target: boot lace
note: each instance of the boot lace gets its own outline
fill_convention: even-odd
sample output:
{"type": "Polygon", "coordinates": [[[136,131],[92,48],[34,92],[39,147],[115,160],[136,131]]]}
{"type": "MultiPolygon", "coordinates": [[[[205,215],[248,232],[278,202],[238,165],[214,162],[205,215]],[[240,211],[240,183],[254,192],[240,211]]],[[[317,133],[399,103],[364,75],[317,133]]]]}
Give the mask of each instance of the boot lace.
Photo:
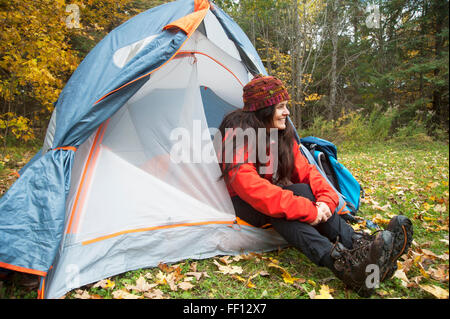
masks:
{"type": "Polygon", "coordinates": [[[371,245],[375,237],[375,234],[380,230],[378,230],[371,234],[361,233],[362,236],[354,242],[353,249],[343,249],[338,245],[339,241],[339,235],[331,250],[331,254],[335,250],[339,253],[340,257],[336,261],[335,267],[339,270],[344,270],[344,269],[348,271],[355,266],[361,264],[367,257],[369,253],[371,245]]]}

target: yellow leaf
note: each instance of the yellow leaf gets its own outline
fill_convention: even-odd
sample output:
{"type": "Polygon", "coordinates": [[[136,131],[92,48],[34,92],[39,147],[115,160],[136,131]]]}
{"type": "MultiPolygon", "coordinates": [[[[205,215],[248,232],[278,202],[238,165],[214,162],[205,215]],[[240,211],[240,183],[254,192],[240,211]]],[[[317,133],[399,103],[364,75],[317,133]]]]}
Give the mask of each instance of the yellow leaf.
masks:
{"type": "Polygon", "coordinates": [[[440,287],[436,286],[426,285],[419,285],[422,289],[435,296],[436,298],[441,299],[449,299],[449,294],[448,290],[445,290],[440,287]]]}
{"type": "Polygon", "coordinates": [[[296,281],[300,280],[300,278],[292,277],[287,270],[280,266],[273,263],[271,263],[267,266],[279,269],[282,271],[282,277],[285,283],[292,284],[296,281]]]}
{"type": "Polygon", "coordinates": [[[288,284],[292,284],[296,281],[300,279],[299,278],[293,277],[287,272],[284,272],[282,275],[284,282],[288,284]]]}
{"type": "Polygon", "coordinates": [[[331,294],[334,290],[329,288],[327,285],[321,285],[319,293],[319,295],[317,295],[316,294],[315,299],[333,299],[332,295],[331,294]]]}
{"type": "Polygon", "coordinates": [[[114,299],[141,299],[144,297],[136,295],[135,295],[128,292],[124,290],[117,290],[112,292],[112,295],[114,299]]]}
{"type": "Polygon", "coordinates": [[[422,263],[418,263],[418,266],[421,273],[425,278],[429,278],[430,277],[429,275],[425,270],[421,264],[422,263]]]}
{"type": "Polygon", "coordinates": [[[227,266],[219,264],[215,259],[213,262],[219,269],[219,272],[223,274],[241,274],[243,271],[242,267],[238,266],[227,266]]]}
{"type": "Polygon", "coordinates": [[[237,280],[242,282],[246,282],[246,280],[242,277],[238,275],[232,275],[232,278],[238,279],[237,280]]]}

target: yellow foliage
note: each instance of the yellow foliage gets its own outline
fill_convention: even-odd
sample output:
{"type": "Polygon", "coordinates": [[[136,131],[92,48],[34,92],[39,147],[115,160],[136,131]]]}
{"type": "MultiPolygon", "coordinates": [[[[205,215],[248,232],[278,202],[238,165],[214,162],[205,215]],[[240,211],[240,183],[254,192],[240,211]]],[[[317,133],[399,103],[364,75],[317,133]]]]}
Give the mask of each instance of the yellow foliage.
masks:
{"type": "Polygon", "coordinates": [[[74,36],[87,38],[91,37],[90,31],[104,30],[104,35],[110,30],[131,16],[127,13],[126,6],[133,0],[93,0],[83,1],[47,0],[33,1],[9,0],[2,2],[0,9],[0,43],[0,102],[10,106],[13,116],[4,114],[0,118],[4,133],[12,133],[17,138],[25,140],[34,138],[31,126],[31,120],[23,116],[19,116],[17,110],[30,115],[35,120],[46,118],[53,109],[53,104],[57,99],[65,83],[81,61],[78,53],[70,47],[70,37],[74,36]],[[73,13],[68,8],[69,4],[77,8],[76,18],[84,29],[75,29],[68,26],[67,21],[73,13]]]}
{"type": "Polygon", "coordinates": [[[6,130],[10,130],[12,132],[16,139],[20,139],[26,142],[27,141],[35,138],[33,130],[31,126],[32,124],[31,120],[27,118],[22,116],[17,116],[15,113],[10,112],[0,115],[0,129],[6,130]]]}
{"type": "MultiPolygon", "coordinates": [[[[266,66],[270,64],[271,70],[272,70],[270,75],[274,76],[282,80],[290,93],[291,97],[296,96],[293,94],[298,88],[292,85],[292,80],[293,76],[292,71],[292,60],[291,55],[280,51],[278,48],[274,47],[269,40],[262,38],[256,38],[259,44],[258,51],[262,59],[266,66]]],[[[297,106],[302,107],[306,105],[306,102],[312,102],[320,100],[322,96],[316,93],[302,92],[303,100],[298,101],[294,100],[289,101],[292,107],[296,107],[297,106]]],[[[313,83],[313,79],[311,74],[303,74],[301,80],[304,87],[313,83]]]]}

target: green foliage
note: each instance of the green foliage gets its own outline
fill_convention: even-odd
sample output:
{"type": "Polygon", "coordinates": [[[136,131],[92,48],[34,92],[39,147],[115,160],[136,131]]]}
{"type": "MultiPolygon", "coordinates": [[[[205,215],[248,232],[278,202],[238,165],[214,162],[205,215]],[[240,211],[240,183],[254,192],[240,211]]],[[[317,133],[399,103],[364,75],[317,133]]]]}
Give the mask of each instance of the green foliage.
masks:
{"type": "MultiPolygon", "coordinates": [[[[329,121],[320,116],[316,117],[310,127],[299,131],[300,136],[307,136],[312,135],[332,141],[338,144],[343,144],[347,146],[363,147],[371,143],[391,140],[406,143],[431,142],[433,138],[428,135],[426,124],[417,116],[411,121],[404,121],[400,126],[398,119],[405,115],[405,111],[392,107],[383,112],[380,106],[376,106],[370,114],[366,115],[362,110],[344,113],[336,120],[329,121]]],[[[436,131],[437,136],[434,139],[444,141],[448,141],[448,136],[444,130],[436,131]]]]}

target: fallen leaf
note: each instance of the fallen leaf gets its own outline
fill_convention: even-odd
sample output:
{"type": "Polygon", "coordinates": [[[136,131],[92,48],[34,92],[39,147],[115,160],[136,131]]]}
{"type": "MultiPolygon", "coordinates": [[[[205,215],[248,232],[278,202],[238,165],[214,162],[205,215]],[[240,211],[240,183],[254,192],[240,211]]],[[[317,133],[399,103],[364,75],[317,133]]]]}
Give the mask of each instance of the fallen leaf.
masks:
{"type": "Polygon", "coordinates": [[[405,287],[410,283],[409,280],[406,275],[403,269],[399,269],[394,273],[393,277],[401,279],[402,283],[403,286],[405,287]]]}
{"type": "Polygon", "coordinates": [[[385,297],[389,295],[389,293],[387,291],[383,290],[379,289],[381,290],[377,290],[376,293],[382,297],[385,297]]]}
{"type": "Polygon", "coordinates": [[[449,255],[448,253],[444,253],[444,254],[437,256],[438,258],[444,260],[444,261],[448,261],[449,259],[449,255]]]}
{"type": "Polygon", "coordinates": [[[161,290],[157,289],[154,289],[148,292],[144,293],[144,297],[151,299],[163,299],[165,298],[164,294],[161,290]]]}
{"type": "Polygon", "coordinates": [[[307,280],[307,283],[310,284],[315,287],[316,285],[316,283],[315,282],[311,280],[307,280]]]}
{"type": "Polygon", "coordinates": [[[329,288],[327,285],[321,285],[320,289],[319,294],[314,297],[314,299],[334,299],[331,294],[334,290],[329,288]]]}
{"type": "Polygon", "coordinates": [[[310,298],[311,299],[316,299],[315,296],[316,298],[316,293],[314,289],[312,290],[308,293],[308,295],[310,298]]]}
{"type": "Polygon", "coordinates": [[[434,296],[439,299],[447,299],[449,298],[449,294],[448,290],[445,290],[440,287],[433,285],[419,285],[421,288],[434,296]]]}
{"type": "Polygon", "coordinates": [[[184,275],[189,276],[193,276],[195,277],[197,281],[201,279],[202,275],[204,277],[208,277],[210,276],[206,273],[208,272],[188,272],[184,275]]]}
{"type": "Polygon", "coordinates": [[[76,290],[76,295],[75,293],[74,298],[81,299],[91,299],[91,297],[89,293],[87,291],[83,290],[76,290]]]}
{"type": "Polygon", "coordinates": [[[435,205],[434,210],[436,212],[440,213],[444,213],[448,210],[447,209],[445,204],[437,204],[439,205],[435,205]]]}
{"type": "Polygon", "coordinates": [[[126,289],[129,290],[135,290],[139,292],[144,292],[148,291],[158,285],[157,283],[151,284],[149,284],[143,276],[141,276],[136,280],[136,284],[134,285],[125,285],[126,289]]]}
{"type": "Polygon", "coordinates": [[[282,271],[282,277],[285,283],[292,284],[297,280],[299,280],[299,278],[292,277],[286,269],[272,262],[268,264],[268,267],[271,267],[279,269],[282,271]]]}
{"type": "Polygon", "coordinates": [[[232,278],[237,279],[237,280],[245,283],[246,281],[247,280],[242,277],[238,275],[232,275],[232,278]]]}
{"type": "Polygon", "coordinates": [[[181,289],[185,291],[193,288],[195,286],[190,283],[185,281],[180,283],[179,282],[178,287],[181,289]]]}
{"type": "Polygon", "coordinates": [[[138,295],[132,294],[127,291],[123,290],[117,290],[112,292],[112,295],[114,299],[142,299],[143,297],[138,295]]]}
{"type": "Polygon", "coordinates": [[[156,283],[159,284],[165,285],[165,284],[169,285],[170,289],[173,291],[177,291],[177,286],[175,282],[176,276],[174,273],[170,273],[164,274],[160,270],[156,276],[156,283]]]}
{"type": "Polygon", "coordinates": [[[226,266],[219,264],[215,259],[213,262],[218,268],[220,273],[225,274],[241,274],[243,271],[242,267],[238,266],[226,266]]]}
{"type": "Polygon", "coordinates": [[[251,282],[251,280],[259,275],[259,273],[257,273],[253,275],[248,278],[247,281],[246,286],[249,288],[256,288],[256,285],[251,282]]]}
{"type": "Polygon", "coordinates": [[[419,268],[419,270],[421,273],[425,278],[429,278],[430,276],[424,268],[421,263],[418,263],[417,265],[419,268]]]}
{"type": "Polygon", "coordinates": [[[109,289],[109,288],[113,289],[115,286],[115,282],[108,279],[107,279],[97,282],[93,287],[93,288],[97,288],[99,287],[103,289],[109,289]]]}
{"type": "Polygon", "coordinates": [[[376,224],[385,224],[387,225],[390,221],[390,220],[383,217],[379,214],[376,214],[376,216],[372,218],[372,221],[376,224]]]}
{"type": "Polygon", "coordinates": [[[426,249],[422,249],[422,253],[428,256],[431,256],[433,260],[434,259],[439,257],[436,254],[431,251],[426,249]]]}
{"type": "Polygon", "coordinates": [[[224,256],[218,259],[220,260],[220,261],[226,265],[230,264],[232,261],[229,261],[230,256],[224,256]]]}
{"type": "Polygon", "coordinates": [[[437,269],[431,268],[428,271],[428,272],[431,276],[434,279],[443,282],[447,282],[449,281],[448,266],[449,265],[439,265],[437,269]]]}

